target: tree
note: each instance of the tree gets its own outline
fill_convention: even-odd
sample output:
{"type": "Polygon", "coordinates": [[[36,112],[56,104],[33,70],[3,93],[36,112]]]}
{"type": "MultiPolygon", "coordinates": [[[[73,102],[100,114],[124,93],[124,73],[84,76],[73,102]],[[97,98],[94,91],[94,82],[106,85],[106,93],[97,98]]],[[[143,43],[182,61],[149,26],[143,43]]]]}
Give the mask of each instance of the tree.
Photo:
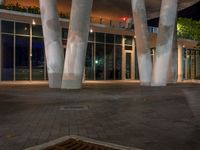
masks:
{"type": "Polygon", "coordinates": [[[200,41],[200,21],[193,20],[190,18],[178,18],[177,29],[177,33],[178,37],[189,39],[197,41],[200,41]]]}

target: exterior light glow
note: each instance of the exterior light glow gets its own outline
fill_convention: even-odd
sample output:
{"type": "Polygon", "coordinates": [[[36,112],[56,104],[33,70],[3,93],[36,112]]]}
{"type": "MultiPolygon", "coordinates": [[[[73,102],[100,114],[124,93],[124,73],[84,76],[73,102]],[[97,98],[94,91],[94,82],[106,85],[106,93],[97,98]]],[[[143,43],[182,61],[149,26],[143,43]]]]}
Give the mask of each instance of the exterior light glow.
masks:
{"type": "Polygon", "coordinates": [[[127,21],[128,17],[123,17],[122,19],[123,21],[127,21]]]}
{"type": "Polygon", "coordinates": [[[36,25],[36,23],[34,19],[32,21],[32,25],[36,25]]]}
{"type": "Polygon", "coordinates": [[[96,59],[95,64],[98,64],[98,60],[97,61],[96,59]]]}
{"type": "Polygon", "coordinates": [[[93,29],[91,27],[90,32],[91,33],[93,33],[93,29]]]}

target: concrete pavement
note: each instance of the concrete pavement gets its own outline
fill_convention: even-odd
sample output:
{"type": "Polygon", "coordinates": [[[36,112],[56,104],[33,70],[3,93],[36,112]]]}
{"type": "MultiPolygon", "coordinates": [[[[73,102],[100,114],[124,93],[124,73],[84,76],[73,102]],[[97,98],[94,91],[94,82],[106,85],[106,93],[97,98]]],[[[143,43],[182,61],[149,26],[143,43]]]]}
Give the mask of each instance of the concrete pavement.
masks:
{"type": "Polygon", "coordinates": [[[170,85],[166,87],[143,87],[136,83],[110,82],[109,84],[85,83],[82,90],[71,90],[49,89],[47,84],[0,84],[0,149],[5,150],[19,150],[53,140],[66,135],[78,135],[106,142],[113,143],[130,147],[135,147],[147,150],[196,150],[200,149],[200,92],[199,94],[200,85],[187,83],[182,84],[170,85]]]}

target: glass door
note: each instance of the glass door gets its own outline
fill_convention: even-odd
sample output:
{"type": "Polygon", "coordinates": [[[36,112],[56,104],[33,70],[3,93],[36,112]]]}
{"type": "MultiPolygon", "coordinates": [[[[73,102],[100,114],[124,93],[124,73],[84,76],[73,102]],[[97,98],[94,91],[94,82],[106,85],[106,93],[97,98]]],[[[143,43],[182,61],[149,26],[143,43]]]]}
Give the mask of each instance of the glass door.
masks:
{"type": "Polygon", "coordinates": [[[15,47],[16,45],[15,54],[15,66],[16,64],[15,71],[15,80],[30,80],[30,70],[29,61],[30,45],[30,37],[22,36],[16,36],[16,43],[15,47]]]}
{"type": "Polygon", "coordinates": [[[131,79],[131,53],[126,53],[126,79],[131,79]]]}
{"type": "Polygon", "coordinates": [[[44,52],[44,45],[43,38],[33,37],[32,40],[32,80],[44,80],[45,75],[44,70],[44,59],[45,61],[44,52]]]}

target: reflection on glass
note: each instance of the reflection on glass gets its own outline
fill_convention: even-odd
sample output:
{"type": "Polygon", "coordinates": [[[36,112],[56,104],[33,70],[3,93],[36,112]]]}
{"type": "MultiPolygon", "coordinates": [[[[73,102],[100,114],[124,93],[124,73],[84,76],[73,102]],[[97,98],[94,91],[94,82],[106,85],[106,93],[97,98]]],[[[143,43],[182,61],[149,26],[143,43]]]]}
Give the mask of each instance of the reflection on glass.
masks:
{"type": "Polygon", "coordinates": [[[104,44],[105,40],[105,34],[103,33],[98,33],[97,31],[96,36],[96,42],[103,42],[104,44]]]}
{"type": "Polygon", "coordinates": [[[185,79],[191,79],[191,66],[190,68],[191,64],[191,55],[190,50],[186,50],[185,55],[185,79]]]}
{"type": "Polygon", "coordinates": [[[195,79],[196,71],[196,63],[195,50],[191,50],[191,67],[190,65],[191,69],[191,79],[195,79]]]}
{"type": "Polygon", "coordinates": [[[114,78],[114,45],[107,44],[106,47],[106,80],[113,80],[114,78]]]}
{"type": "Polygon", "coordinates": [[[30,78],[29,72],[30,74],[29,65],[29,51],[30,41],[29,37],[17,36],[16,37],[16,59],[15,57],[16,61],[16,80],[29,80],[30,78]]]}
{"type": "Polygon", "coordinates": [[[117,80],[121,80],[122,78],[122,46],[117,45],[116,48],[116,55],[115,62],[116,60],[115,67],[115,79],[117,80]]]}
{"type": "Polygon", "coordinates": [[[199,81],[200,77],[200,52],[198,49],[196,52],[196,79],[198,79],[199,81]]]}
{"type": "Polygon", "coordinates": [[[106,43],[114,43],[114,35],[112,34],[106,34],[106,43]]]}
{"type": "Polygon", "coordinates": [[[134,55],[135,59],[135,79],[138,80],[139,80],[139,70],[138,63],[137,54],[137,50],[135,50],[135,57],[134,55]]]}
{"type": "Polygon", "coordinates": [[[3,34],[1,38],[2,38],[1,45],[1,49],[2,47],[1,52],[2,52],[1,55],[1,59],[2,78],[3,81],[8,80],[13,80],[13,60],[14,52],[13,54],[14,42],[14,36],[12,35],[5,35],[3,34]]]}
{"type": "Polygon", "coordinates": [[[43,38],[32,38],[32,80],[44,80],[44,45],[43,38]]]}
{"type": "Polygon", "coordinates": [[[33,25],[32,28],[32,35],[35,36],[43,36],[42,26],[40,25],[33,25]]]}
{"type": "Polygon", "coordinates": [[[96,57],[95,61],[96,73],[96,80],[104,80],[104,44],[96,44],[96,57]]]}
{"type": "Polygon", "coordinates": [[[94,80],[94,59],[93,54],[94,56],[94,44],[92,43],[88,43],[87,51],[86,55],[85,70],[85,79],[88,80],[94,80]]]}
{"type": "Polygon", "coordinates": [[[89,41],[93,42],[94,40],[94,32],[89,32],[89,34],[88,41],[89,41]]]}
{"type": "Polygon", "coordinates": [[[183,68],[183,75],[184,79],[188,80],[189,79],[200,79],[200,51],[195,49],[184,49],[183,52],[184,54],[183,65],[184,63],[183,68]]]}
{"type": "Polygon", "coordinates": [[[126,53],[126,79],[131,79],[131,53],[126,53]]]}
{"type": "Polygon", "coordinates": [[[4,33],[14,33],[14,22],[8,21],[2,21],[1,27],[1,31],[4,33]]]}
{"type": "Polygon", "coordinates": [[[29,35],[30,33],[30,24],[22,23],[18,23],[20,22],[16,23],[16,34],[20,34],[29,35]]]}
{"type": "Polygon", "coordinates": [[[122,44],[122,35],[115,35],[115,43],[118,44],[122,44]]]}

